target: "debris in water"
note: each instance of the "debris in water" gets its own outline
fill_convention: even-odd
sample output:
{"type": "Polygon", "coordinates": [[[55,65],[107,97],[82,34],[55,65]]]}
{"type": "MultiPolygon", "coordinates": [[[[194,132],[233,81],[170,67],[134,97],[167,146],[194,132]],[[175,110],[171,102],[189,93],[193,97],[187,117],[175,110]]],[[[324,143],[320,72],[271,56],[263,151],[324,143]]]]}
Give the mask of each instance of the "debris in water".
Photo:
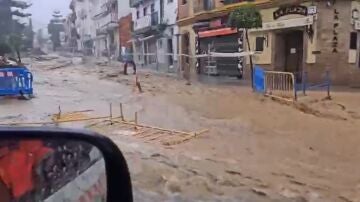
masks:
{"type": "Polygon", "coordinates": [[[262,196],[266,196],[269,194],[265,192],[267,191],[266,190],[258,188],[252,188],[251,191],[252,191],[256,194],[262,196]]]}
{"type": "Polygon", "coordinates": [[[227,173],[231,175],[237,175],[242,176],[242,173],[238,171],[228,170],[226,170],[226,174],[227,173]]]}

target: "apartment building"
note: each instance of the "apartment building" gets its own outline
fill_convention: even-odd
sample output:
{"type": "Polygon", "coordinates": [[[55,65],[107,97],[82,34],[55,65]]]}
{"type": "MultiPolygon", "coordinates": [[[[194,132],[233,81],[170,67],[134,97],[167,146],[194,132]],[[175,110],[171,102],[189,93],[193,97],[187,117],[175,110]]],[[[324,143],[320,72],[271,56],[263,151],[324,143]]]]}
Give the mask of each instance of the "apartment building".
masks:
{"type": "Polygon", "coordinates": [[[132,8],[133,30],[133,39],[132,39],[134,50],[136,63],[155,69],[162,71],[176,71],[175,68],[178,60],[176,56],[177,50],[177,37],[178,29],[176,24],[177,16],[177,7],[178,3],[177,0],[130,0],[130,7],[132,8]]]}
{"type": "MultiPolygon", "coordinates": [[[[74,25],[76,28],[78,35],[78,45],[79,49],[86,53],[94,55],[98,57],[111,57],[116,60],[120,54],[120,44],[119,21],[121,17],[130,14],[130,8],[128,3],[121,0],[72,0],[70,6],[73,12],[69,17],[69,21],[75,19],[74,25]],[[119,8],[119,3],[122,6],[119,8]]],[[[68,27],[72,23],[67,23],[68,27]]]]}
{"type": "Polygon", "coordinates": [[[118,0],[92,0],[93,5],[91,7],[95,10],[92,12],[92,20],[94,20],[96,37],[94,39],[94,47],[95,55],[98,56],[111,57],[116,58],[118,53],[118,11],[118,0]]]}
{"type": "MultiPolygon", "coordinates": [[[[268,70],[286,71],[295,73],[298,81],[302,80],[303,73],[307,71],[309,82],[319,82],[323,80],[326,71],[330,71],[332,81],[336,84],[342,84],[356,86],[360,85],[360,76],[359,31],[360,27],[359,2],[350,0],[336,1],[329,0],[319,1],[305,1],[291,0],[287,1],[269,0],[256,0],[252,1],[230,0],[223,1],[219,0],[180,0],[179,5],[179,18],[178,23],[180,35],[180,53],[193,55],[205,52],[212,48],[219,52],[234,51],[237,47],[225,45],[231,41],[236,43],[236,35],[238,35],[237,42],[239,52],[246,50],[246,44],[242,43],[243,38],[241,31],[228,29],[227,20],[230,12],[240,6],[250,3],[256,6],[260,11],[263,21],[263,25],[261,29],[250,30],[250,48],[255,51],[254,62],[268,70]]],[[[182,67],[188,67],[195,73],[209,73],[206,71],[230,75],[236,72],[233,66],[223,60],[207,61],[182,57],[181,62],[182,67]],[[210,69],[216,67],[216,71],[210,69]]],[[[239,57],[238,67],[244,66],[243,73],[249,79],[249,68],[245,68],[247,61],[242,61],[239,57]]]]}

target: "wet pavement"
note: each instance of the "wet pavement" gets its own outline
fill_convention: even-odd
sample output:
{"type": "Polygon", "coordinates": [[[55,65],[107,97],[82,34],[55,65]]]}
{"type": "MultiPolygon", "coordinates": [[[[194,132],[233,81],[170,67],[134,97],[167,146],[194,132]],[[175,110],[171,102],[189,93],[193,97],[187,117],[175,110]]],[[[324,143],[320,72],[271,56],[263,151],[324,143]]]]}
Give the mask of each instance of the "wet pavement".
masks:
{"type": "MultiPolygon", "coordinates": [[[[101,116],[109,114],[109,103],[113,103],[116,112],[119,102],[124,104],[125,117],[130,120],[134,120],[134,112],[139,112],[139,121],[145,124],[186,131],[192,131],[202,129],[210,129],[210,131],[184,144],[169,147],[148,143],[134,137],[119,134],[116,127],[106,127],[93,129],[111,137],[124,153],[129,165],[133,181],[136,201],[295,201],[356,201],[360,180],[358,171],[352,171],[359,166],[360,152],[356,145],[360,143],[360,139],[350,134],[357,134],[360,124],[357,115],[360,111],[355,103],[359,95],[344,93],[336,94],[340,98],[330,101],[323,101],[319,99],[304,100],[302,105],[290,105],[276,102],[258,95],[254,95],[245,83],[234,81],[221,85],[211,85],[201,82],[195,82],[189,87],[185,81],[169,76],[157,76],[148,71],[140,70],[139,77],[144,93],[138,93],[134,88],[135,77],[121,75],[120,66],[102,67],[91,64],[81,65],[72,65],[50,70],[45,67],[53,65],[44,63],[40,66],[34,63],[32,71],[35,77],[35,98],[29,101],[13,99],[0,99],[1,111],[0,122],[23,121],[42,121],[50,119],[51,114],[58,113],[59,104],[62,111],[95,110],[91,113],[101,116]]],[[[84,124],[66,124],[62,127],[84,127],[84,124]]]]}

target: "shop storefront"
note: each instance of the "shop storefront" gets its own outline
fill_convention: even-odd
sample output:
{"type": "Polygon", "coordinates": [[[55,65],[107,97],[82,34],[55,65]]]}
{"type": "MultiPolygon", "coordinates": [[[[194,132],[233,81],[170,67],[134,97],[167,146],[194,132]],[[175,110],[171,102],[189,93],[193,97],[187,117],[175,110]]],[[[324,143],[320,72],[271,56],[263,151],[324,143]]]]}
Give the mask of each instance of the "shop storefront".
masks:
{"type": "Polygon", "coordinates": [[[330,72],[334,84],[356,85],[360,84],[360,69],[358,45],[359,43],[356,27],[359,3],[355,1],[337,1],[333,4],[328,4],[325,2],[286,5],[279,7],[261,9],[261,13],[263,18],[263,28],[250,31],[250,47],[257,52],[253,59],[255,63],[269,70],[283,71],[295,73],[299,83],[301,80],[304,72],[307,72],[311,82],[317,82],[322,80],[327,70],[330,72]]]}
{"type": "MultiPolygon", "coordinates": [[[[226,18],[225,17],[221,18],[218,18],[196,24],[194,24],[194,29],[197,34],[196,50],[197,54],[205,54],[211,52],[231,53],[242,52],[243,50],[243,34],[235,29],[232,29],[226,26],[226,18]]],[[[228,76],[232,76],[242,78],[243,74],[244,58],[220,58],[208,58],[199,58],[197,61],[197,70],[199,74],[214,75],[228,76]]]]}

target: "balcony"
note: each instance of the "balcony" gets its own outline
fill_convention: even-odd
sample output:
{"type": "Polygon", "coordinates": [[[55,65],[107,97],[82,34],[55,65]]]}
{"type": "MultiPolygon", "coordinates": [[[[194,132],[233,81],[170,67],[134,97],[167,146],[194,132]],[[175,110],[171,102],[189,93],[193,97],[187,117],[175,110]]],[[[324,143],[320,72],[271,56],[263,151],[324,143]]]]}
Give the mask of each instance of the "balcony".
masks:
{"type": "Polygon", "coordinates": [[[209,11],[214,9],[215,7],[215,0],[194,0],[194,6],[193,4],[194,13],[198,13],[204,11],[209,11]]]}
{"type": "Polygon", "coordinates": [[[98,22],[98,26],[96,30],[96,34],[98,35],[102,35],[108,33],[106,32],[112,31],[118,27],[118,17],[117,12],[115,13],[111,13],[103,17],[96,20],[98,22]]]}
{"type": "Polygon", "coordinates": [[[130,4],[131,9],[132,8],[136,7],[144,1],[145,0],[129,0],[130,4]]]}
{"type": "Polygon", "coordinates": [[[190,2],[188,2],[184,4],[179,3],[178,12],[179,19],[181,19],[185,18],[190,17],[190,2]]]}
{"type": "Polygon", "coordinates": [[[143,29],[150,28],[159,24],[159,16],[158,12],[155,12],[150,15],[148,15],[134,21],[134,31],[142,30],[143,29]]]}

